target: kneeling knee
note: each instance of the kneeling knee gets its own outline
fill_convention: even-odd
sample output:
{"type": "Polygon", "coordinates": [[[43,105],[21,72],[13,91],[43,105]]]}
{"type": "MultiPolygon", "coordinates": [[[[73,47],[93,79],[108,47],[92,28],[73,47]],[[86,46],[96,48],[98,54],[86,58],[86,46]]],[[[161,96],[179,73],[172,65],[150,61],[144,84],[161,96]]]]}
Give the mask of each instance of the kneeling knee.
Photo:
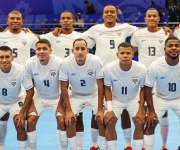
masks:
{"type": "Polygon", "coordinates": [[[34,131],[36,129],[36,125],[38,118],[38,116],[30,115],[32,116],[28,116],[27,121],[27,131],[30,132],[34,131]]]}

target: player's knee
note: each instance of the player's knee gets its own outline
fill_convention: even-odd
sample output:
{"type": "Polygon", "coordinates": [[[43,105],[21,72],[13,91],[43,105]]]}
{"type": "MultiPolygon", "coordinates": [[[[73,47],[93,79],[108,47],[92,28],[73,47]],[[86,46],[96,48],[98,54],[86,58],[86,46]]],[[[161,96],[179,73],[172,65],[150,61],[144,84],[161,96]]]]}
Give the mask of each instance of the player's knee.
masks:
{"type": "Polygon", "coordinates": [[[65,120],[64,116],[56,116],[57,121],[57,125],[58,127],[57,128],[61,130],[65,130],[65,120]]]}
{"type": "Polygon", "coordinates": [[[143,129],[144,125],[144,121],[138,118],[135,118],[134,121],[135,128],[139,129],[143,129]]]}
{"type": "Polygon", "coordinates": [[[38,116],[32,115],[30,116],[28,116],[27,121],[27,131],[30,132],[34,131],[36,129],[36,125],[38,118],[38,116]]]}
{"type": "Polygon", "coordinates": [[[20,114],[16,114],[13,119],[14,124],[17,131],[22,129],[26,126],[21,122],[18,122],[18,119],[17,119],[19,115],[20,114]]]}
{"type": "Polygon", "coordinates": [[[106,127],[106,128],[110,130],[115,128],[115,127],[117,120],[115,116],[113,117],[107,122],[106,127]]]}
{"type": "Polygon", "coordinates": [[[80,113],[79,114],[76,118],[76,131],[79,132],[83,132],[84,130],[83,119],[83,115],[84,114],[80,113]]]}

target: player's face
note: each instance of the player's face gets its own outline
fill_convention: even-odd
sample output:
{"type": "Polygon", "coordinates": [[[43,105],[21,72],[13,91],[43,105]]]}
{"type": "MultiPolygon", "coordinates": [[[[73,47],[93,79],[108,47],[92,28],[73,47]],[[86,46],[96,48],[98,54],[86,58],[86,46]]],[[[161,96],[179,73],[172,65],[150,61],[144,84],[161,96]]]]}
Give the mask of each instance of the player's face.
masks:
{"type": "Polygon", "coordinates": [[[88,53],[87,45],[86,45],[85,41],[81,40],[83,41],[76,41],[74,44],[73,49],[73,53],[78,64],[84,64],[86,59],[86,57],[88,53]]]}
{"type": "Polygon", "coordinates": [[[178,40],[172,39],[174,40],[169,40],[166,45],[165,48],[165,52],[166,56],[167,56],[174,59],[178,57],[179,57],[180,51],[180,42],[178,40]]]}
{"type": "Polygon", "coordinates": [[[63,14],[62,12],[60,19],[60,23],[62,28],[73,28],[73,18],[72,14],[68,12],[64,12],[63,14]]]}
{"type": "Polygon", "coordinates": [[[160,19],[159,15],[157,11],[158,10],[149,10],[146,12],[145,21],[148,27],[157,27],[159,23],[160,19]]]}
{"type": "Polygon", "coordinates": [[[22,20],[22,15],[20,14],[10,13],[8,16],[7,22],[8,28],[9,28],[13,30],[17,30],[21,29],[23,23],[22,20]]]}
{"type": "Polygon", "coordinates": [[[47,62],[49,60],[51,52],[51,48],[45,43],[38,43],[36,46],[36,54],[38,58],[40,61],[41,62],[47,62]]]}
{"type": "Polygon", "coordinates": [[[115,7],[113,6],[106,6],[103,11],[103,19],[105,24],[111,23],[115,23],[117,19],[117,12],[115,7]]]}
{"type": "Polygon", "coordinates": [[[125,47],[120,47],[118,51],[117,56],[120,62],[123,62],[125,64],[131,64],[132,59],[134,55],[133,51],[131,47],[123,48],[125,47]]]}
{"type": "Polygon", "coordinates": [[[11,63],[13,59],[12,53],[9,51],[0,51],[0,67],[2,70],[6,70],[10,68],[11,67],[11,63]]]}

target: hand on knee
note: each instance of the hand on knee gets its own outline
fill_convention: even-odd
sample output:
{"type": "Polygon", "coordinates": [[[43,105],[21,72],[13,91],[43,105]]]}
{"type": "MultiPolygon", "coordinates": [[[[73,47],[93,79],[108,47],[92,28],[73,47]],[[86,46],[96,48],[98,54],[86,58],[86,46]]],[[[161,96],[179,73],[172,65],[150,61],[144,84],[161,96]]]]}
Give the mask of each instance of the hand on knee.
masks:
{"type": "Polygon", "coordinates": [[[28,116],[27,121],[27,130],[28,132],[32,132],[32,131],[36,130],[36,126],[38,118],[38,116],[33,115],[29,115],[31,116],[28,116]]]}

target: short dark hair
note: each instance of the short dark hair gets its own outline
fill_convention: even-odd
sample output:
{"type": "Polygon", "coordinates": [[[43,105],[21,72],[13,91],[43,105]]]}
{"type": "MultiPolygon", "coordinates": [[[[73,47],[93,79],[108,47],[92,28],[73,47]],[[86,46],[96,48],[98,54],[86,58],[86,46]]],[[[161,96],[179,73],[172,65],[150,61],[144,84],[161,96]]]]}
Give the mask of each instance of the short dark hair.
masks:
{"type": "Polygon", "coordinates": [[[37,44],[42,43],[49,45],[47,46],[51,48],[51,43],[46,39],[38,39],[40,40],[36,42],[36,47],[37,45],[37,44]]]}
{"type": "Polygon", "coordinates": [[[13,10],[9,12],[8,15],[9,16],[11,14],[16,14],[21,16],[22,18],[22,13],[18,10],[13,10]]]}
{"type": "Polygon", "coordinates": [[[12,53],[12,49],[8,46],[0,46],[0,51],[4,51],[5,52],[10,51],[11,55],[12,53]]]}
{"type": "Polygon", "coordinates": [[[79,39],[75,39],[73,43],[73,48],[75,43],[75,42],[80,41],[84,41],[87,47],[87,41],[86,40],[82,38],[77,38],[79,39]]]}
{"type": "Polygon", "coordinates": [[[74,16],[72,12],[68,10],[66,10],[64,11],[60,14],[60,19],[63,13],[70,13],[74,21],[74,16]]]}
{"type": "Polygon", "coordinates": [[[156,8],[150,7],[152,8],[148,8],[146,11],[145,16],[147,15],[147,11],[152,10],[153,10],[157,11],[158,15],[159,16],[160,16],[159,12],[156,8]]]}
{"type": "Polygon", "coordinates": [[[118,47],[118,51],[121,47],[125,48],[129,48],[129,47],[133,49],[133,47],[130,43],[126,42],[122,42],[124,43],[120,43],[118,47]]]}
{"type": "Polygon", "coordinates": [[[177,40],[180,44],[180,40],[175,36],[174,35],[170,35],[165,41],[165,46],[166,46],[169,40],[177,40]]]}

